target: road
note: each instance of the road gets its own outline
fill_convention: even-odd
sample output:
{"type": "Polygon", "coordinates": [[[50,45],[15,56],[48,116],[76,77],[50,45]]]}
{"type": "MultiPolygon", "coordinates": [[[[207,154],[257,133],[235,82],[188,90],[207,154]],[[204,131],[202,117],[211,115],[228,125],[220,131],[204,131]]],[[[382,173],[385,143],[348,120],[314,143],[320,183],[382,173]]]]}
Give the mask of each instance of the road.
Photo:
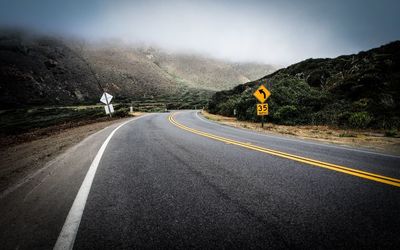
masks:
{"type": "Polygon", "coordinates": [[[118,126],[113,126],[93,135],[58,158],[37,174],[0,197],[0,241],[3,249],[52,249],[72,246],[76,249],[169,248],[323,248],[329,249],[348,248],[400,248],[400,238],[398,234],[400,227],[400,157],[378,153],[274,135],[264,135],[241,129],[232,128],[209,121],[199,115],[197,111],[182,111],[171,114],[167,113],[151,114],[118,126]]]}

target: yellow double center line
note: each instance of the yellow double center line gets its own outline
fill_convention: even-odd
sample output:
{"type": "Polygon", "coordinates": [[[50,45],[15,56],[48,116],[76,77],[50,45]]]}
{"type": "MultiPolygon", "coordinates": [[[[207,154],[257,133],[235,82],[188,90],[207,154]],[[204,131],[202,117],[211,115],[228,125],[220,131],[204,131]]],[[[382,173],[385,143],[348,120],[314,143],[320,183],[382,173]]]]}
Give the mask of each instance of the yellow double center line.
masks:
{"type": "Polygon", "coordinates": [[[333,164],[312,159],[291,154],[258,146],[238,141],[215,135],[194,129],[190,128],[179,123],[174,119],[175,112],[169,116],[169,121],[176,126],[182,129],[190,132],[196,134],[212,139],[223,142],[239,146],[245,148],[284,158],[314,166],[323,168],[355,176],[398,187],[400,187],[400,179],[393,178],[372,173],[355,169],[333,164]]]}

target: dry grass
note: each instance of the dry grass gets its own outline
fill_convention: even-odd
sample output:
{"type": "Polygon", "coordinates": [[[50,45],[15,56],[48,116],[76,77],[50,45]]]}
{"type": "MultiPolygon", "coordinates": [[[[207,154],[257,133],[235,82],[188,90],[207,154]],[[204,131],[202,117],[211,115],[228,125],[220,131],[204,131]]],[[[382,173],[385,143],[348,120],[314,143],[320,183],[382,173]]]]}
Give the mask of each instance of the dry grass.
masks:
{"type": "Polygon", "coordinates": [[[145,112],[141,112],[136,111],[132,112],[129,112],[129,115],[132,116],[136,117],[146,114],[145,112]]]}
{"type": "Polygon", "coordinates": [[[339,129],[327,126],[293,126],[277,125],[269,123],[264,124],[264,128],[261,128],[261,124],[252,122],[243,121],[239,121],[235,118],[211,114],[203,110],[202,113],[206,118],[229,126],[248,129],[267,134],[280,134],[299,138],[319,141],[355,147],[371,149],[382,152],[393,154],[400,155],[400,138],[386,137],[383,131],[339,129]]]}

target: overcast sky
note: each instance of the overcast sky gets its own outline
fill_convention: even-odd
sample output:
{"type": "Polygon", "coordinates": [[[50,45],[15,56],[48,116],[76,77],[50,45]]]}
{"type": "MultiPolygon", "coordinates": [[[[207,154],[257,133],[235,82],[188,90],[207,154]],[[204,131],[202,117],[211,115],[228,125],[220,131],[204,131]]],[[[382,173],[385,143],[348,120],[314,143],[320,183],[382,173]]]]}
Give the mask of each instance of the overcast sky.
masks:
{"type": "Polygon", "coordinates": [[[370,49],[400,38],[400,0],[331,0],[303,0],[241,1],[237,0],[191,1],[166,1],[88,0],[0,0],[0,26],[20,26],[39,31],[54,33],[66,36],[72,35],[95,41],[117,38],[125,42],[140,43],[154,45],[175,51],[195,52],[235,61],[251,61],[285,65],[309,58],[324,57],[331,57],[370,49]]]}

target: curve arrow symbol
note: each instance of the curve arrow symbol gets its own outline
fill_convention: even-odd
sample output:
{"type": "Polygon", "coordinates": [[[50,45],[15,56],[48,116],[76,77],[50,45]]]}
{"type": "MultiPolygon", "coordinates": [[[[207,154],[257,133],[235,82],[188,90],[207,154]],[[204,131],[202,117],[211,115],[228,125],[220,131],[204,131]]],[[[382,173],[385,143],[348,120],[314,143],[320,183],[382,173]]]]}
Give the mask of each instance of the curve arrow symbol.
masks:
{"type": "Polygon", "coordinates": [[[264,90],[260,89],[262,90],[258,90],[260,94],[263,94],[264,96],[264,100],[266,97],[266,92],[265,94],[264,90]]]}

